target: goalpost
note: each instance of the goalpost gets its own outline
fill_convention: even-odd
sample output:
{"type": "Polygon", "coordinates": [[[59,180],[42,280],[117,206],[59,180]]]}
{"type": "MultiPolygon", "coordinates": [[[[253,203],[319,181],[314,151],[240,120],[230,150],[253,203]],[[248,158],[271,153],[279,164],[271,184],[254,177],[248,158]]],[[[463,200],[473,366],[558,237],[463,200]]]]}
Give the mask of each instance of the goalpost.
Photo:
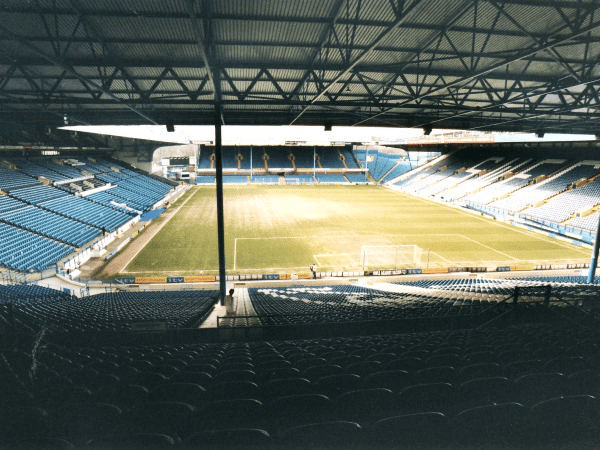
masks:
{"type": "Polygon", "coordinates": [[[403,244],[401,245],[363,245],[361,248],[361,262],[363,270],[372,269],[387,269],[396,268],[416,267],[420,265],[423,250],[415,244],[403,244]]]}

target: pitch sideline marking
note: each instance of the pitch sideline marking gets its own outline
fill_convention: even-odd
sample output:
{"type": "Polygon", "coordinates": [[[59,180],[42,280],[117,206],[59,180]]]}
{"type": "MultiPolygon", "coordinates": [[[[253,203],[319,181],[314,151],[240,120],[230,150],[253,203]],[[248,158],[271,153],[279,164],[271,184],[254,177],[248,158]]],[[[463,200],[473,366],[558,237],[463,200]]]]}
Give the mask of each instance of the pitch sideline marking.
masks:
{"type": "Polygon", "coordinates": [[[468,237],[461,234],[458,235],[477,244],[487,248],[493,251],[508,257],[513,260],[518,261],[518,259],[508,254],[501,251],[497,250],[492,247],[486,245],[473,239],[468,237]]]}
{"type": "Polygon", "coordinates": [[[130,263],[138,256],[148,243],[150,243],[152,240],[162,229],[179,211],[199,190],[194,190],[194,191],[183,203],[183,204],[178,207],[176,211],[164,221],[160,224],[160,226],[156,232],[145,245],[141,247],[129,260],[123,267],[125,267],[121,273],[127,274],[128,273],[137,273],[135,272],[130,272],[126,270],[130,263]]]}
{"type": "Polygon", "coordinates": [[[236,268],[236,264],[237,248],[237,239],[239,238],[235,238],[234,241],[233,261],[233,269],[235,272],[236,268]]]}

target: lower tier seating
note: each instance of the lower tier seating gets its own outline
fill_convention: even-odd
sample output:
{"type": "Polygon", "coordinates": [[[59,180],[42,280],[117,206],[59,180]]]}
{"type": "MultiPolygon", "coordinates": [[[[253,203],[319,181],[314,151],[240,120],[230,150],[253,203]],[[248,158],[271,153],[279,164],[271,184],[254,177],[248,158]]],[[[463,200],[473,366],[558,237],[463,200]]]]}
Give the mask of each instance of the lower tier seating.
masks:
{"type": "Polygon", "coordinates": [[[6,224],[0,223],[0,254],[0,264],[6,268],[22,271],[41,271],[46,269],[73,251],[72,247],[57,242],[23,230],[6,224]]]}
{"type": "Polygon", "coordinates": [[[67,196],[44,202],[39,204],[40,207],[90,225],[113,232],[118,228],[131,220],[131,216],[82,198],[67,195],[67,196]]]}
{"type": "Polygon", "coordinates": [[[96,228],[33,206],[25,206],[27,207],[16,210],[0,213],[0,221],[12,224],[22,228],[28,230],[41,234],[76,247],[80,247],[101,234],[101,230],[96,228]]]}

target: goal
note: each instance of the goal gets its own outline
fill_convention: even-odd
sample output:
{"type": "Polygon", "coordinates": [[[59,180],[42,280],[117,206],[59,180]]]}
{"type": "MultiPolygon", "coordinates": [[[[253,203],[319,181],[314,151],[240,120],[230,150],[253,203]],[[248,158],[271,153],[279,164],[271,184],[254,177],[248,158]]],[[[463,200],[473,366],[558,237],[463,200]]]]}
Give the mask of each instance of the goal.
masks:
{"type": "Polygon", "coordinates": [[[422,249],[416,245],[412,244],[404,244],[402,245],[367,245],[361,247],[361,261],[363,270],[372,269],[392,269],[415,267],[419,266],[421,261],[422,249]]]}

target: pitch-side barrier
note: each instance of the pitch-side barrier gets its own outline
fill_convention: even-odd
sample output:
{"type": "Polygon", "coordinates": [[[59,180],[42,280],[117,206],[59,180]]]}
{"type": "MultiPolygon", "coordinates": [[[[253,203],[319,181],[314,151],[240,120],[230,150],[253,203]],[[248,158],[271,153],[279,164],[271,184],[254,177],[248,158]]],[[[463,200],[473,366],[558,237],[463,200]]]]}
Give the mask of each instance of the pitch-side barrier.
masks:
{"type": "MultiPolygon", "coordinates": [[[[506,266],[489,267],[483,266],[455,266],[439,268],[416,268],[381,270],[365,271],[343,271],[317,272],[317,278],[352,278],[370,276],[395,276],[429,274],[472,273],[497,272],[538,271],[550,270],[583,269],[589,268],[589,263],[578,263],[576,264],[554,264],[532,265],[506,266]]],[[[143,284],[173,284],[196,283],[213,283],[219,281],[219,275],[197,275],[195,276],[168,276],[146,277],[120,277],[115,280],[116,284],[124,285],[143,284]]],[[[301,272],[297,273],[275,273],[228,275],[226,281],[246,281],[309,280],[313,278],[311,272],[301,272]]]]}

